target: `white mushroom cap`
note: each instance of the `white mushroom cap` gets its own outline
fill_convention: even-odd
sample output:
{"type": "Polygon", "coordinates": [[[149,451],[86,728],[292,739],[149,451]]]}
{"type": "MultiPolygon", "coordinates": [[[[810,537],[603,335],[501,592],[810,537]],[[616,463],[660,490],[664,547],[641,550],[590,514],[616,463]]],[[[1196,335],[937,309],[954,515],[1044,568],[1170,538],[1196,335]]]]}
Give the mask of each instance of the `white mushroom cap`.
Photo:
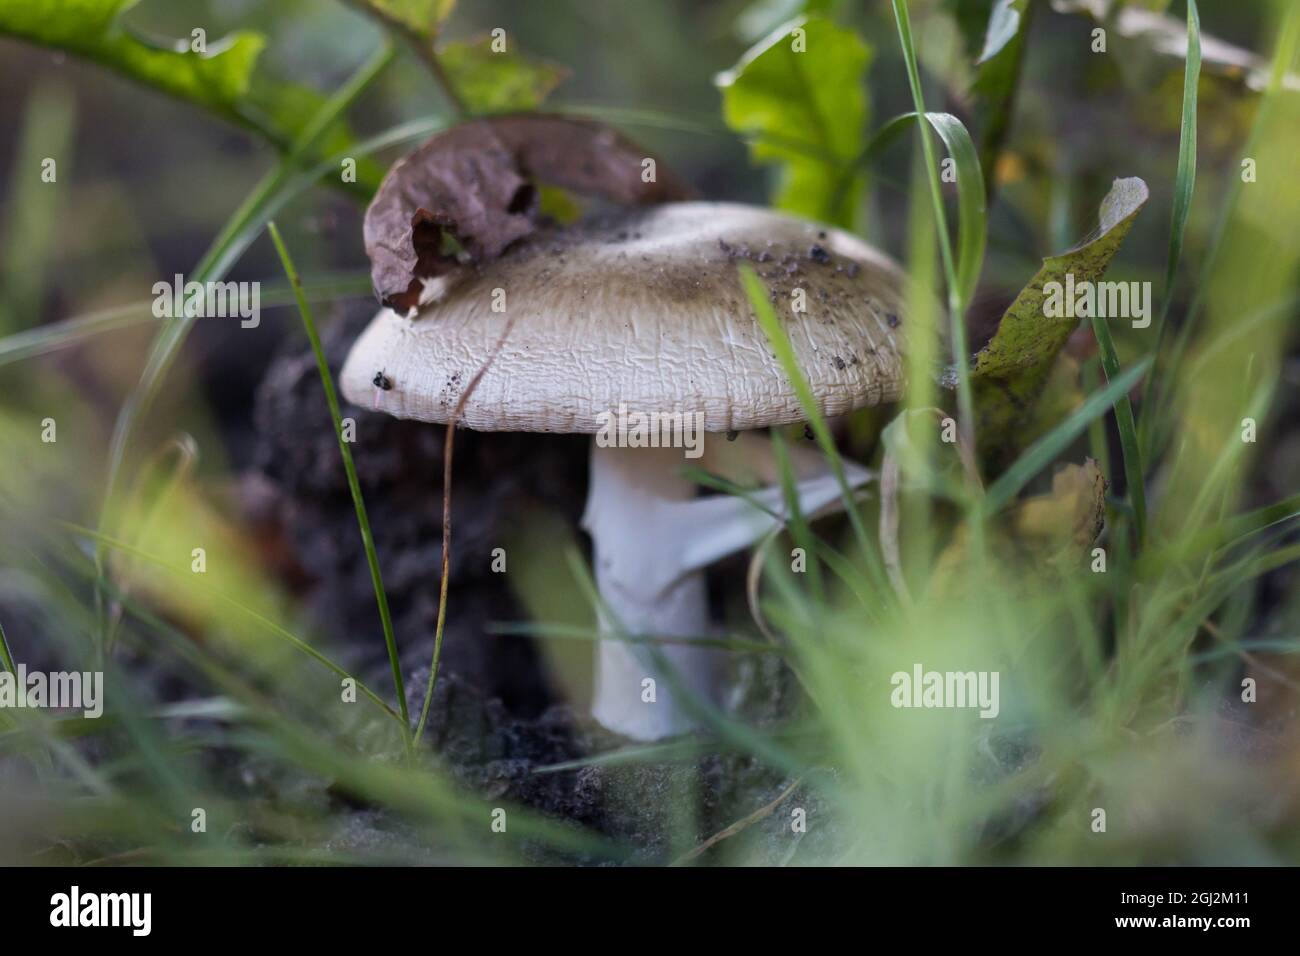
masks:
{"type": "Polygon", "coordinates": [[[540,233],[503,256],[450,283],[438,278],[426,288],[427,305],[409,318],[384,309],[357,340],[341,372],[342,391],[353,403],[376,406],[398,417],[444,423],[512,320],[511,333],[464,408],[462,423],[476,430],[596,433],[621,404],[636,413],[702,414],[705,431],[739,430],[804,421],[805,415],[740,286],[737,263],[748,260],[767,286],[822,414],[835,415],[899,398],[903,388],[901,349],[902,273],[885,255],[847,233],[753,206],[689,201],[627,211],[588,224],[540,233]],[[806,311],[794,311],[800,289],[806,311]],[[378,373],[390,389],[375,388],[378,373]]]}

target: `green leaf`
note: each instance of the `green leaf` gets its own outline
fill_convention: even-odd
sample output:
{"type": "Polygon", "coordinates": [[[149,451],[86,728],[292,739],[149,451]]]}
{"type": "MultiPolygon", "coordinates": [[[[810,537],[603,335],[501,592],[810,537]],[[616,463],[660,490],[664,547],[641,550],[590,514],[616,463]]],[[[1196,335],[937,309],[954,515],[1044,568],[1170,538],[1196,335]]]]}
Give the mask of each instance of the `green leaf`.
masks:
{"type": "Polygon", "coordinates": [[[942,140],[953,162],[958,189],[958,241],[955,259],[956,265],[956,284],[961,303],[966,306],[973,298],[982,272],[987,236],[986,205],[980,161],[969,133],[959,119],[947,113],[926,112],[926,118],[942,140]]]}
{"type": "Polygon", "coordinates": [[[981,506],[986,515],[993,515],[1014,498],[1022,488],[1040,472],[1098,417],[1127,395],[1128,391],[1139,382],[1151,365],[1151,357],[1146,357],[1108,383],[1106,387],[1092,395],[1068,417],[1027,449],[1024,454],[989,487],[981,506]]]}
{"type": "Polygon", "coordinates": [[[473,113],[490,113],[535,110],[569,74],[563,66],[521,54],[513,43],[503,52],[493,52],[490,36],[472,40],[453,42],[439,48],[439,60],[467,108],[473,113]]]}
{"type": "Polygon", "coordinates": [[[1045,289],[1048,283],[1066,284],[1070,274],[1076,287],[1100,280],[1150,194],[1141,178],[1118,179],[1100,207],[1100,229],[1074,249],[1045,259],[1042,267],[1007,309],[992,340],[975,356],[972,372],[981,439],[985,449],[994,449],[1014,431],[1041,393],[1055,359],[1080,322],[1071,309],[1056,318],[1047,316],[1045,307],[1049,294],[1045,289]]]}
{"type": "Polygon", "coordinates": [[[996,161],[1009,130],[1016,88],[1021,75],[1027,26],[1032,10],[1028,0],[948,0],[948,6],[957,22],[965,41],[966,51],[974,62],[975,73],[970,86],[975,128],[981,133],[980,154],[984,170],[986,189],[991,197],[994,190],[996,161]]]}
{"type": "Polygon", "coordinates": [[[780,25],[802,14],[819,15],[828,14],[835,0],[755,0],[735,17],[733,32],[743,43],[752,44],[770,33],[780,25]]]}
{"type": "Polygon", "coordinates": [[[836,445],[835,439],[800,366],[788,333],[777,317],[769,299],[767,289],[749,264],[743,262],[739,267],[740,281],[756,320],[777,360],[791,383],[814,437],[825,456],[840,488],[842,502],[860,548],[868,561],[868,568],[876,584],[887,586],[879,556],[871,545],[845,474],[843,462],[836,445]]]}
{"type": "MultiPolygon", "coordinates": [[[[252,130],[284,152],[298,139],[306,123],[327,100],[321,95],[305,87],[273,82],[256,74],[255,68],[267,40],[259,33],[240,31],[220,39],[205,39],[206,52],[195,52],[189,37],[168,45],[135,34],[122,18],[139,0],[0,0],[0,34],[86,58],[131,80],[206,109],[232,123],[252,130]]],[[[358,168],[358,184],[346,187],[367,194],[377,186],[380,176],[377,167],[358,168]]],[[[338,151],[350,139],[342,122],[320,141],[325,148],[338,151]]],[[[339,185],[337,175],[330,180],[339,185]]]]}
{"type": "Polygon", "coordinates": [[[413,35],[430,40],[436,35],[441,24],[454,9],[456,0],[352,0],[354,6],[361,7],[380,19],[413,35]]]}
{"type": "Polygon", "coordinates": [[[976,63],[985,64],[1004,50],[1010,42],[1016,38],[1020,30],[1023,14],[1028,6],[1028,0],[995,0],[988,22],[983,49],[976,63]]]}
{"type": "Polygon", "coordinates": [[[295,301],[316,361],[327,403],[334,426],[377,602],[404,733],[410,741],[410,725],[404,681],[386,592],[370,525],[351,452],[345,435],[338,398],[319,335],[316,329],[300,276],[275,224],[272,220],[267,223],[267,228],[295,296],[295,301]]]}
{"type": "Polygon", "coordinates": [[[838,190],[840,171],[852,164],[861,151],[868,110],[864,78],[872,55],[869,46],[855,33],[820,17],[802,17],[783,25],[745,54],[735,68],[719,75],[715,81],[723,93],[723,117],[730,128],[751,138],[751,157],[756,163],[778,165],[781,179],[774,202],[780,209],[848,227],[859,189],[838,190]]]}
{"type": "Polygon", "coordinates": [[[259,33],[239,32],[209,44],[207,53],[191,52],[188,39],[166,48],[134,35],[120,19],[138,0],[3,0],[0,4],[0,33],[87,57],[153,87],[221,112],[237,113],[237,103],[248,93],[253,67],[266,41],[259,33]]]}
{"type": "MultiPolygon", "coordinates": [[[[938,134],[952,160],[958,195],[958,233],[956,250],[948,249],[946,255],[953,263],[952,282],[961,302],[969,303],[975,292],[982,272],[987,240],[987,213],[981,163],[970,134],[959,118],[947,113],[927,112],[924,117],[938,134]]],[[[898,139],[901,134],[917,117],[917,112],[909,112],[892,118],[875,132],[856,162],[861,166],[871,162],[886,148],[898,139]]],[[[951,244],[949,237],[945,234],[940,241],[951,244]]]]}

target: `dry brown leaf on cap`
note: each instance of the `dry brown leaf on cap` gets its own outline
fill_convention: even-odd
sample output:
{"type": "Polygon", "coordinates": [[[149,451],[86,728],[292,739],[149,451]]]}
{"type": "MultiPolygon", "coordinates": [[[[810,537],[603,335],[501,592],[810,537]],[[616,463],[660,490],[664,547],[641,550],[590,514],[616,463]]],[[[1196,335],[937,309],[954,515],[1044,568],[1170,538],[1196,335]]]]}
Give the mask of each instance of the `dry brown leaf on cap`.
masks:
{"type": "Polygon", "coordinates": [[[463,265],[490,262],[540,226],[538,187],[544,184],[626,205],[645,205],[690,198],[692,191],[648,152],[609,127],[587,120],[540,114],[520,114],[474,120],[438,133],[391,168],[366,212],[364,238],[376,293],[383,304],[402,313],[418,307],[424,280],[445,274],[463,265]],[[642,175],[653,159],[654,177],[642,175]]]}

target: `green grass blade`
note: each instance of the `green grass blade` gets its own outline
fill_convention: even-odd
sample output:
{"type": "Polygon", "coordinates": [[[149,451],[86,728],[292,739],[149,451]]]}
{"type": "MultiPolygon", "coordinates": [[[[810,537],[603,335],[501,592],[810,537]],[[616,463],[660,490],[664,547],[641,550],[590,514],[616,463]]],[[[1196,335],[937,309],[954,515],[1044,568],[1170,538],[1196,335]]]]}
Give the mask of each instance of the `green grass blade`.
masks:
{"type": "Polygon", "coordinates": [[[710,490],[741,499],[754,508],[779,522],[783,520],[783,516],[776,510],[764,504],[755,497],[754,493],[731,480],[714,474],[698,467],[684,467],[678,470],[681,477],[702,487],[710,490]]]}
{"type": "MultiPolygon", "coordinates": [[[[654,642],[642,643],[656,668],[678,696],[683,707],[690,715],[716,730],[719,736],[770,764],[791,773],[804,772],[807,768],[797,755],[780,746],[763,733],[732,717],[688,687],[654,642]]],[[[585,561],[575,549],[570,549],[566,555],[576,583],[598,616],[608,622],[618,641],[630,632],[602,599],[585,561]]]]}
{"type": "MultiPolygon", "coordinates": [[[[1229,176],[1227,194],[1219,210],[1199,271],[1200,279],[1172,347],[1166,370],[1156,379],[1152,400],[1146,404],[1151,410],[1151,426],[1147,428],[1144,414],[1145,451],[1158,452],[1164,444],[1167,432],[1155,419],[1156,409],[1165,407],[1174,382],[1178,381],[1182,361],[1195,330],[1198,318],[1205,303],[1205,296],[1222,251],[1229,224],[1233,218],[1244,185],[1240,176],[1229,176]]],[[[1283,83],[1300,47],[1300,4],[1288,4],[1278,32],[1278,41],[1273,53],[1268,84],[1264,92],[1249,135],[1238,153],[1243,156],[1257,156],[1261,138],[1270,121],[1280,96],[1291,95],[1282,90],[1283,83]]]]}
{"type": "MultiPolygon", "coordinates": [[[[1196,0],[1187,0],[1187,45],[1182,106],[1179,150],[1162,305],[1157,322],[1155,352],[1159,357],[1166,332],[1168,319],[1181,258],[1185,229],[1194,193],[1197,157],[1197,101],[1201,62],[1200,24],[1196,0]]],[[[1148,405],[1144,409],[1140,448],[1148,449],[1147,435],[1151,415],[1159,410],[1148,405]]],[[[1158,375],[1154,373],[1144,388],[1144,398],[1150,394],[1158,375]]]]}
{"type": "Polygon", "coordinates": [[[1300,517],[1300,493],[1274,503],[1234,517],[1219,524],[1207,527],[1175,544],[1166,544],[1156,551],[1149,549],[1142,559],[1146,568],[1144,576],[1150,577],[1176,562],[1182,562],[1207,556],[1214,552],[1224,552],[1239,548],[1254,536],[1300,517]]]}
{"type": "Polygon", "coordinates": [[[958,192],[958,238],[956,254],[956,280],[963,308],[972,301],[981,275],[985,253],[987,232],[987,214],[983,182],[979,157],[969,132],[957,117],[947,113],[928,112],[924,115],[945,144],[954,163],[958,192]]]}
{"type": "MultiPolygon", "coordinates": [[[[94,336],[138,325],[160,321],[152,314],[152,299],[112,307],[50,323],[0,338],[0,367],[77,345],[94,336]]],[[[310,302],[336,301],[352,298],[373,298],[372,285],[367,273],[340,273],[303,280],[303,289],[310,302]]],[[[291,288],[282,281],[262,281],[260,303],[263,310],[292,304],[294,300],[291,288]]]]}
{"type": "MultiPolygon", "coordinates": [[[[322,108],[319,114],[304,127],[304,134],[274,171],[258,185],[228,222],[201,261],[190,279],[202,283],[219,279],[260,232],[262,227],[295,190],[305,189],[310,183],[294,174],[306,154],[316,145],[316,140],[394,60],[394,50],[386,43],[322,108]]],[[[118,413],[110,441],[107,472],[98,525],[101,530],[110,522],[126,453],[139,419],[147,412],[194,321],[193,317],[179,317],[171,319],[155,339],[142,377],[118,413]]],[[[100,617],[101,647],[106,635],[107,620],[102,588],[96,586],[96,602],[100,617]]],[[[96,564],[102,573],[104,556],[97,547],[96,564]]]]}
{"type": "MultiPolygon", "coordinates": [[[[400,716],[391,706],[342,666],[274,621],[221,590],[211,588],[208,592],[218,600],[239,612],[257,624],[337,675],[355,681],[357,689],[394,719],[401,720],[400,716]]],[[[65,522],[61,522],[68,530],[100,545],[106,550],[115,550],[159,568],[171,574],[180,575],[189,573],[174,567],[166,561],[150,553],[97,531],[65,522]]]]}
{"type": "Polygon", "coordinates": [[[1141,378],[1151,365],[1152,357],[1146,357],[1111,380],[1105,388],[1091,395],[1069,416],[1031,446],[989,487],[982,504],[985,514],[991,515],[1010,502],[1027,483],[1044,468],[1099,416],[1112,406],[1116,405],[1141,378]]]}
{"type": "MultiPolygon", "coordinates": [[[[1089,424],[1089,454],[1098,462],[1103,474],[1108,476],[1111,472],[1110,451],[1103,418],[1099,417],[1089,424]]],[[[1084,363],[1081,370],[1081,383],[1085,394],[1091,394],[1101,387],[1100,359],[1093,358],[1084,363]]]]}
{"type": "Polygon", "coordinates": [[[407,702],[401,667],[387,596],[364,502],[348,442],[344,438],[341,411],[328,363],[294,264],[274,222],[270,222],[267,227],[290,283],[294,288],[298,309],[313,351],[335,430],[361,535],[380,616],[402,722],[409,741],[410,725],[407,702]]]}
{"type": "Polygon", "coordinates": [[[666,130],[698,135],[730,138],[734,134],[712,114],[690,117],[661,110],[629,108],[596,104],[571,103],[564,103],[563,111],[566,115],[586,117],[612,125],[666,130]]]}
{"type": "Polygon", "coordinates": [[[16,673],[16,668],[12,654],[2,624],[0,624],[0,662],[9,673],[16,673]]]}
{"type": "Polygon", "coordinates": [[[1196,0],[1187,0],[1187,49],[1181,119],[1180,141],[1169,247],[1161,322],[1161,330],[1168,315],[1180,262],[1185,229],[1194,193],[1197,156],[1197,98],[1201,64],[1200,24],[1196,0]]]}
{"type": "Polygon", "coordinates": [[[750,265],[743,263],[739,266],[741,283],[770,346],[790,381],[815,438],[827,460],[839,486],[844,507],[859,546],[878,586],[885,587],[884,571],[863,523],[845,476],[843,464],[833,437],[798,362],[788,336],[778,320],[769,300],[765,287],[750,265]]]}
{"type": "MultiPolygon", "coordinates": [[[[953,258],[955,265],[953,277],[963,303],[969,304],[974,295],[982,270],[987,240],[987,210],[981,163],[970,133],[960,119],[948,113],[928,112],[923,115],[945,145],[954,164],[958,194],[958,243],[953,258]]],[[[891,118],[873,134],[863,151],[848,169],[849,173],[873,163],[885,149],[894,143],[922,114],[909,112],[891,118]]]]}
{"type": "MultiPolygon", "coordinates": [[[[786,441],[779,430],[773,429],[771,433],[771,445],[780,480],[785,508],[787,528],[797,547],[803,548],[805,556],[817,553],[819,543],[813,534],[796,492],[794,473],[786,441]]],[[[810,591],[817,607],[822,606],[825,594],[820,562],[815,560],[808,563],[807,570],[810,591]]]]}
{"type": "Polygon", "coordinates": [[[1238,516],[1223,524],[1219,531],[1219,537],[1223,547],[1231,547],[1241,543],[1244,539],[1253,535],[1300,516],[1300,494],[1296,494],[1275,503],[1238,516]]]}
{"type": "MultiPolygon", "coordinates": [[[[1145,478],[1132,403],[1125,390],[1118,398],[1115,405],[1116,422],[1119,433],[1128,498],[1132,506],[1135,536],[1135,547],[1140,549],[1145,538],[1146,525],[1145,478]]],[[[1093,331],[1099,346],[1101,364],[1108,380],[1114,382],[1120,374],[1120,362],[1105,318],[1094,316],[1092,320],[1093,331]]]]}
{"type": "Polygon", "coordinates": [[[789,649],[767,642],[728,637],[677,635],[671,637],[632,634],[612,636],[593,628],[562,624],[551,624],[536,622],[490,622],[485,628],[485,633],[504,636],[527,636],[539,638],[587,641],[617,640],[631,644],[653,644],[657,646],[686,646],[715,649],[741,653],[786,655],[789,649]]]}
{"type": "Polygon", "coordinates": [[[32,325],[38,316],[47,273],[60,256],[57,248],[58,228],[66,213],[62,206],[68,192],[42,181],[43,160],[57,158],[56,173],[67,179],[71,175],[72,154],[69,150],[76,122],[76,103],[69,89],[62,84],[42,84],[28,97],[15,160],[10,177],[8,212],[1,235],[5,237],[0,253],[0,331],[13,331],[32,325]]]}
{"type": "MultiPolygon", "coordinates": [[[[151,302],[145,302],[101,310],[91,314],[45,325],[0,339],[0,366],[74,345],[90,336],[156,320],[151,313],[151,302]]],[[[321,162],[306,175],[294,179],[283,200],[277,200],[272,210],[278,210],[288,198],[295,196],[317,179],[338,167],[342,159],[366,156],[394,146],[425,137],[445,126],[441,121],[420,120],[400,124],[354,145],[346,151],[321,162]]],[[[303,281],[310,301],[348,296],[372,296],[372,288],[368,274],[342,275],[303,281]]],[[[268,307],[291,304],[294,298],[288,285],[283,283],[263,283],[262,303],[268,307]]],[[[249,226],[250,219],[241,213],[240,219],[251,236],[255,236],[261,225],[249,226]]]]}
{"type": "Polygon", "coordinates": [[[652,762],[665,763],[697,759],[701,750],[699,742],[687,738],[663,743],[634,744],[614,750],[547,765],[535,767],[530,770],[531,775],[544,775],[601,766],[613,767],[652,762]]]}
{"type": "MultiPolygon", "coordinates": [[[[977,189],[977,197],[959,201],[959,210],[969,224],[960,245],[964,253],[973,258],[978,252],[978,261],[963,262],[960,269],[952,247],[943,200],[939,170],[929,129],[922,123],[920,132],[935,218],[940,236],[942,261],[948,288],[950,339],[955,365],[959,425],[970,447],[976,447],[973,391],[970,378],[970,359],[964,313],[978,279],[983,257],[985,227],[984,192],[978,157],[967,134],[959,155],[952,156],[972,171],[964,177],[958,164],[958,184],[967,179],[966,195],[977,189]]],[[[906,0],[893,0],[893,8],[916,114],[930,117],[926,110],[906,0]]],[[[945,121],[935,127],[952,151],[948,138],[956,135],[953,125],[945,121]]]]}
{"type": "MultiPolygon", "coordinates": [[[[1187,216],[1192,207],[1192,191],[1196,189],[1196,89],[1201,77],[1201,17],[1196,8],[1196,0],[1187,0],[1187,65],[1183,72],[1183,106],[1182,127],[1178,142],[1178,176],[1174,180],[1174,210],[1169,232],[1169,261],[1165,268],[1165,290],[1164,315],[1169,315],[1169,306],[1174,293],[1174,282],[1178,277],[1178,265],[1183,253],[1183,234],[1187,227],[1187,216]]],[[[1164,327],[1164,316],[1160,324],[1164,327]]]]}

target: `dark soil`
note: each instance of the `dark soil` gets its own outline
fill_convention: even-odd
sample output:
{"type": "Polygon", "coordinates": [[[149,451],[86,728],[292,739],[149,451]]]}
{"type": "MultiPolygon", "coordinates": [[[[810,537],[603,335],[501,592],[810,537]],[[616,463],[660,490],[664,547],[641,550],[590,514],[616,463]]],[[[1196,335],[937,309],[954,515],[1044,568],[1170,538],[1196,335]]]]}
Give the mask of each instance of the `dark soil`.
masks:
{"type": "MultiPolygon", "coordinates": [[[[258,392],[254,417],[257,437],[253,469],[243,481],[247,505],[280,556],[280,574],[299,583],[313,616],[335,634],[352,666],[363,670],[388,666],[371,581],[340,454],[312,354],[301,350],[274,360],[258,392]]],[[[519,617],[508,589],[491,570],[491,552],[527,503],[535,503],[576,523],[586,491],[587,442],[575,436],[481,434],[463,430],[456,437],[453,486],[454,544],[451,554],[449,616],[443,654],[444,668],[500,699],[514,713],[536,716],[551,702],[533,645],[525,638],[482,637],[482,624],[519,617]]],[[[440,565],[444,428],[345,405],[343,415],[356,419],[356,439],[352,451],[373,532],[396,631],[402,638],[403,665],[409,672],[429,662],[436,620],[440,565]]],[[[329,327],[324,342],[335,373],[366,316],[329,327]]]]}
{"type": "MultiPolygon", "coordinates": [[[[521,617],[503,577],[490,571],[490,553],[523,506],[541,506],[577,525],[586,492],[588,441],[583,436],[460,433],[456,437],[453,485],[454,530],[448,616],[441,667],[426,740],[459,783],[489,798],[500,798],[600,832],[633,849],[636,862],[664,862],[772,801],[792,782],[742,754],[718,753],[696,758],[538,773],[540,769],[627,745],[557,699],[531,639],[487,635],[488,623],[521,617]],[[694,841],[681,846],[683,821],[671,815],[693,791],[697,818],[684,824],[694,841]]],[[[311,352],[294,350],[274,359],[257,393],[254,467],[243,477],[244,499],[284,580],[295,584],[318,626],[331,635],[344,662],[382,687],[389,671],[371,583],[343,468],[311,352]]],[[[399,638],[411,710],[421,705],[436,622],[440,547],[444,428],[345,406],[343,413],[358,422],[353,453],[399,638]]],[[[797,788],[777,809],[728,845],[729,852],[742,843],[755,862],[782,862],[835,838],[833,826],[809,826],[807,839],[791,840],[791,810],[795,805],[816,816],[815,795],[797,788]]],[[[342,803],[337,847],[370,849],[403,839],[384,814],[342,803]]],[[[764,666],[748,661],[739,675],[750,717],[777,717],[788,680],[773,661],[764,666]]],[[[367,316],[358,316],[328,328],[324,344],[335,372],[367,316]]]]}

